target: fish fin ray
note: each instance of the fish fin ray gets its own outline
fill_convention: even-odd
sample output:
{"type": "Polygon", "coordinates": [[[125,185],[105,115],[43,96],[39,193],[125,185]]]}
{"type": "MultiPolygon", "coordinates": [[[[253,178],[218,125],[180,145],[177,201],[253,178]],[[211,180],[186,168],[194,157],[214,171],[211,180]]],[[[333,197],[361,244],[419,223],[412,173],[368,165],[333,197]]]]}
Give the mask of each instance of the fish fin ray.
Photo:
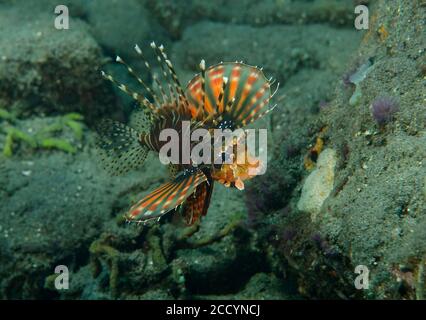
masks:
{"type": "Polygon", "coordinates": [[[211,120],[212,123],[216,123],[223,119],[231,120],[235,123],[235,128],[239,128],[259,118],[265,114],[271,97],[271,84],[260,69],[238,62],[229,62],[213,65],[205,71],[204,78],[202,73],[195,76],[188,84],[185,92],[189,102],[194,110],[192,113],[197,120],[211,120]]]}
{"type": "Polygon", "coordinates": [[[111,175],[120,175],[126,173],[132,169],[135,169],[142,166],[146,158],[149,151],[148,147],[142,144],[139,139],[139,133],[134,129],[122,123],[104,118],[97,127],[97,137],[96,142],[97,148],[97,152],[100,157],[103,166],[111,175]]]}
{"type": "Polygon", "coordinates": [[[193,195],[188,198],[184,205],[183,211],[184,219],[187,225],[192,225],[201,219],[201,217],[206,215],[209,206],[214,184],[213,180],[210,179],[210,181],[207,181],[199,185],[193,195]]]}
{"type": "Polygon", "coordinates": [[[127,219],[130,221],[145,222],[154,219],[158,219],[165,214],[180,205],[196,190],[197,186],[206,181],[208,179],[203,172],[197,169],[193,174],[183,175],[179,175],[171,182],[162,185],[153,191],[131,207],[127,215],[127,219]]]}

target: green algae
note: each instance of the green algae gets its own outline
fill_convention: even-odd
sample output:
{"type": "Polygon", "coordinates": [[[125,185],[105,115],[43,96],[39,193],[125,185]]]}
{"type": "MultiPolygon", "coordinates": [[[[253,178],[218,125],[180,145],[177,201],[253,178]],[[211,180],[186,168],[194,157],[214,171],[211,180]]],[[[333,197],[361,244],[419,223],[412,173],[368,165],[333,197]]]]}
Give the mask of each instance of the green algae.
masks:
{"type": "Polygon", "coordinates": [[[67,128],[71,129],[75,138],[79,141],[81,141],[83,137],[84,126],[81,121],[84,119],[83,116],[77,113],[70,113],[57,118],[53,123],[40,129],[34,134],[27,133],[17,127],[14,123],[16,119],[11,113],[4,109],[0,109],[0,119],[5,120],[7,125],[0,129],[2,131],[6,134],[2,152],[4,156],[9,157],[14,156],[13,148],[16,143],[22,142],[30,146],[31,149],[54,149],[63,151],[67,153],[73,154],[77,152],[76,147],[71,144],[67,139],[54,137],[62,132],[67,128]]]}
{"type": "Polygon", "coordinates": [[[47,289],[52,290],[52,291],[56,290],[55,285],[55,279],[59,276],[56,274],[51,274],[45,278],[44,284],[44,288],[47,289]]]}
{"type": "Polygon", "coordinates": [[[39,147],[46,149],[56,149],[61,150],[65,152],[73,154],[76,153],[76,148],[73,146],[67,141],[63,139],[51,138],[45,138],[47,139],[42,139],[39,143],[39,147]]]}
{"type": "Polygon", "coordinates": [[[7,157],[11,157],[13,154],[13,143],[19,140],[24,142],[28,144],[33,148],[37,148],[37,140],[33,137],[26,133],[16,128],[12,127],[9,127],[5,129],[6,135],[6,137],[3,149],[3,155],[7,157]]]}
{"type": "Polygon", "coordinates": [[[2,108],[0,108],[0,119],[6,120],[13,121],[16,119],[14,115],[8,111],[2,108]]]}

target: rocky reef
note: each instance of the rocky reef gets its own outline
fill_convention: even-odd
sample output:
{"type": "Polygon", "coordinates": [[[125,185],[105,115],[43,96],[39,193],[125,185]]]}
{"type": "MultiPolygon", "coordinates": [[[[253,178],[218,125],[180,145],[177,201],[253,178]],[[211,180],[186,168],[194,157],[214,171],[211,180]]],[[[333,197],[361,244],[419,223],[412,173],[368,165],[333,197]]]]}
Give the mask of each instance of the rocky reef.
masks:
{"type": "MultiPolygon", "coordinates": [[[[45,0],[34,2],[5,0],[0,3],[0,237],[0,298],[35,299],[425,299],[426,235],[426,153],[425,28],[426,6],[424,1],[326,1],[322,0],[304,1],[188,1],[154,0],[63,1],[70,11],[70,30],[55,30],[55,1],[45,0]],[[95,148],[95,125],[103,116],[130,122],[135,121],[132,102],[100,77],[100,69],[112,71],[124,82],[132,83],[125,71],[112,63],[117,53],[143,72],[143,63],[132,50],[136,42],[148,53],[151,40],[163,43],[184,84],[191,79],[201,58],[209,65],[222,61],[239,61],[263,67],[264,73],[282,82],[276,97],[278,107],[255,126],[268,129],[268,169],[266,174],[249,181],[244,191],[216,186],[209,212],[200,225],[186,227],[174,215],[167,215],[157,223],[149,226],[127,224],[122,216],[130,205],[167,179],[167,171],[154,155],[139,169],[118,177],[112,177],[100,167],[95,148]],[[353,27],[354,6],[361,3],[369,6],[369,30],[358,30],[353,27]],[[54,284],[55,268],[64,264],[69,270],[69,290],[56,290],[54,284]],[[368,288],[358,289],[354,284],[359,264],[369,269],[368,288]]],[[[145,72],[140,75],[146,82],[153,82],[145,72]]]]}

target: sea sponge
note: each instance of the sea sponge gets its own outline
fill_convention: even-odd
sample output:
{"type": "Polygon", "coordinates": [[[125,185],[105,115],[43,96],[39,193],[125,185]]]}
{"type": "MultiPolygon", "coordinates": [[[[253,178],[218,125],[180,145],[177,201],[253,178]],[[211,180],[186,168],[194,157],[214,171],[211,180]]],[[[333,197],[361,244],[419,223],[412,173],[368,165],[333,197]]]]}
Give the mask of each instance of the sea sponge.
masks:
{"type": "Polygon", "coordinates": [[[312,221],[315,221],[317,215],[320,211],[323,203],[328,197],[333,189],[334,181],[334,170],[336,165],[337,159],[336,151],[330,148],[327,148],[319,155],[316,168],[310,174],[306,179],[303,186],[301,196],[297,205],[297,208],[301,211],[311,213],[311,217],[312,221]]]}

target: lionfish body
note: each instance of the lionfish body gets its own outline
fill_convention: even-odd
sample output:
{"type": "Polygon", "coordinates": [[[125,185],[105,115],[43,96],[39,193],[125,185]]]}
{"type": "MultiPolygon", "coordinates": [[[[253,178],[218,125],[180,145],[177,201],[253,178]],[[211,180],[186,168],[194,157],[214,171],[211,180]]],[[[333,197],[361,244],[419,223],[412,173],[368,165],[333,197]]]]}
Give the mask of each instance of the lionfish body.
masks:
{"type": "MultiPolygon", "coordinates": [[[[204,61],[200,63],[201,72],[192,79],[183,90],[172,64],[165,53],[163,47],[152,42],[151,46],[156,53],[167,88],[152,74],[153,80],[158,87],[159,95],[138,76],[131,67],[118,56],[117,61],[125,66],[129,72],[143,87],[152,98],[151,101],[141,94],[116,81],[113,77],[102,72],[103,76],[138,102],[149,117],[150,126],[139,131],[123,124],[111,121],[103,122],[99,144],[108,168],[114,173],[121,173],[142,165],[149,151],[160,152],[161,148],[166,142],[160,140],[160,132],[164,129],[175,129],[182,137],[182,121],[189,121],[191,130],[202,128],[211,131],[215,129],[239,129],[268,113],[273,108],[268,108],[271,97],[271,81],[266,79],[261,69],[237,62],[233,63],[219,63],[206,69],[204,61]]],[[[234,186],[240,189],[244,187],[243,180],[254,177],[247,173],[249,168],[261,167],[261,163],[252,161],[242,165],[234,163],[218,165],[173,164],[169,165],[172,180],[160,186],[131,207],[126,216],[128,220],[142,222],[158,219],[167,212],[179,209],[188,225],[195,223],[207,213],[215,180],[227,186],[234,186]]],[[[140,48],[136,44],[135,49],[144,60],[146,68],[150,71],[150,65],[145,59],[140,48]]]]}

